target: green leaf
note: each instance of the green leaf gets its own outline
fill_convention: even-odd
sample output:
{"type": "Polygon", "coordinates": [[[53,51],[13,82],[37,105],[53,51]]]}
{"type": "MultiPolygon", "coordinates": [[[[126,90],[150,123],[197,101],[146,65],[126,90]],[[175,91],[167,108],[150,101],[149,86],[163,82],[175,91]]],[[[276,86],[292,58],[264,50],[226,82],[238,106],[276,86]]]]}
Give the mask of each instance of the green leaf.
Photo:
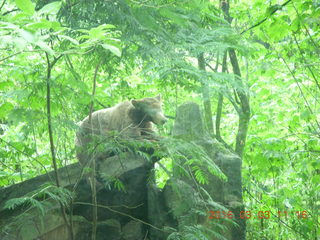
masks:
{"type": "Polygon", "coordinates": [[[32,31],[32,30],[35,31],[41,29],[50,29],[59,30],[57,29],[61,28],[61,24],[58,22],[53,21],[49,21],[46,19],[41,19],[40,22],[36,22],[26,25],[26,28],[32,31]]]}
{"type": "Polygon", "coordinates": [[[52,2],[46,5],[37,12],[40,14],[45,14],[56,15],[60,9],[61,7],[61,3],[63,2],[57,1],[53,2],[52,2]]]}
{"type": "Polygon", "coordinates": [[[88,32],[89,35],[91,39],[97,39],[101,40],[105,38],[105,37],[108,32],[108,30],[114,28],[114,25],[106,24],[102,24],[95,28],[91,28],[88,32]]]}
{"type": "Polygon", "coordinates": [[[19,32],[22,38],[26,40],[26,41],[30,43],[34,43],[36,40],[35,41],[35,36],[31,33],[28,31],[21,29],[20,28],[19,32]]]}
{"type": "Polygon", "coordinates": [[[276,11],[281,9],[282,7],[282,6],[278,4],[274,4],[276,5],[273,5],[267,8],[266,13],[265,12],[266,17],[270,16],[271,15],[276,11]]]}
{"type": "Polygon", "coordinates": [[[134,10],[134,11],[136,18],[141,25],[145,28],[155,31],[159,31],[159,25],[156,21],[154,17],[152,17],[152,10],[146,7],[140,7],[134,10]]]}
{"type": "Polygon", "coordinates": [[[188,18],[185,16],[174,11],[175,10],[171,10],[168,8],[161,8],[159,12],[162,16],[172,20],[175,23],[182,26],[186,26],[188,21],[188,18]]]}
{"type": "Polygon", "coordinates": [[[14,108],[13,104],[12,104],[8,102],[6,103],[5,103],[1,105],[0,106],[0,119],[2,119],[6,117],[10,111],[14,108]]]}
{"type": "Polygon", "coordinates": [[[319,184],[320,180],[320,175],[315,175],[314,177],[313,175],[311,179],[312,183],[317,184],[319,184]]]}
{"type": "Polygon", "coordinates": [[[14,83],[10,81],[3,81],[5,82],[0,82],[0,90],[5,90],[7,88],[13,87],[14,85],[14,83]]]}
{"type": "Polygon", "coordinates": [[[308,119],[309,121],[311,116],[309,110],[305,110],[300,113],[300,118],[307,121],[308,119]]]}
{"type": "Polygon", "coordinates": [[[28,29],[33,30],[45,29],[49,29],[51,27],[51,23],[47,20],[42,20],[44,21],[28,24],[27,27],[28,29]]]}
{"type": "Polygon", "coordinates": [[[301,22],[300,17],[296,17],[291,23],[290,26],[291,30],[295,32],[299,30],[301,26],[301,22]]]}
{"type": "Polygon", "coordinates": [[[79,42],[75,39],[65,35],[58,35],[60,39],[61,38],[65,39],[69,41],[75,45],[79,45],[79,42]]]}
{"type": "Polygon", "coordinates": [[[54,51],[44,42],[40,40],[35,43],[35,44],[41,48],[41,49],[45,51],[49,54],[52,55],[54,55],[54,51]]]}
{"type": "Polygon", "coordinates": [[[18,8],[22,10],[24,12],[30,15],[33,15],[35,11],[35,5],[30,1],[32,0],[15,0],[15,2],[18,8]]]}
{"type": "Polygon", "coordinates": [[[108,44],[101,44],[102,47],[108,50],[109,50],[114,54],[119,57],[121,56],[121,51],[118,47],[108,44]]]}

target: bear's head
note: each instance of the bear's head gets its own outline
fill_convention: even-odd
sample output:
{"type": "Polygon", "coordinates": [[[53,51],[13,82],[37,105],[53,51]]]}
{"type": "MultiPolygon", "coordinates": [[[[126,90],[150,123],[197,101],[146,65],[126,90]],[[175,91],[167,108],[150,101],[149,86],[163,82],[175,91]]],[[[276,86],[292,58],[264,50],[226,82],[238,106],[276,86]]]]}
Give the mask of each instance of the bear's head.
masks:
{"type": "Polygon", "coordinates": [[[159,94],[157,97],[151,98],[145,98],[137,100],[131,100],[132,105],[143,114],[143,119],[141,120],[150,121],[158,125],[162,125],[167,122],[167,118],[164,116],[161,105],[161,98],[159,94]]]}

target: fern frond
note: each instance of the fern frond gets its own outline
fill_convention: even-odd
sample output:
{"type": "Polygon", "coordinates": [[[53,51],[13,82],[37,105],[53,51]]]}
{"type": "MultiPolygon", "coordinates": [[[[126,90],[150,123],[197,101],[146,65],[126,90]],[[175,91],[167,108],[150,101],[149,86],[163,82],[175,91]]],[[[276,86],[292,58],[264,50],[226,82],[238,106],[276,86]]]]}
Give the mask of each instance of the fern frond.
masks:
{"type": "Polygon", "coordinates": [[[192,169],[196,178],[197,181],[201,184],[206,184],[210,181],[208,181],[208,176],[206,175],[204,171],[203,172],[199,166],[193,166],[192,169]]]}
{"type": "Polygon", "coordinates": [[[119,179],[115,179],[114,184],[115,189],[119,190],[120,192],[120,190],[124,192],[127,192],[125,187],[123,183],[119,179]]]}
{"type": "Polygon", "coordinates": [[[42,217],[43,216],[44,216],[46,211],[45,210],[44,204],[37,200],[33,198],[29,197],[23,197],[21,198],[13,198],[7,201],[5,204],[4,208],[7,209],[13,210],[19,207],[29,207],[27,208],[33,207],[38,210],[42,217]]]}
{"type": "MultiPolygon", "coordinates": [[[[180,167],[183,174],[183,172],[187,175],[189,175],[188,170],[183,166],[190,166],[192,171],[195,175],[196,179],[199,183],[204,184],[208,183],[208,177],[207,173],[212,174],[223,180],[226,180],[226,176],[222,172],[220,169],[201,146],[197,144],[193,141],[187,141],[179,139],[169,138],[161,140],[161,144],[164,146],[163,149],[159,150],[158,151],[166,151],[166,155],[172,159],[175,165],[180,167]]],[[[160,155],[157,151],[156,150],[155,154],[160,155]]]]}
{"type": "Polygon", "coordinates": [[[60,203],[67,208],[72,198],[72,196],[71,192],[64,188],[62,188],[55,186],[51,184],[43,184],[40,188],[32,192],[31,192],[24,196],[19,198],[15,198],[8,200],[5,204],[5,208],[8,209],[14,209],[20,206],[23,207],[35,207],[41,214],[45,214],[45,203],[40,201],[41,200],[46,198],[50,198],[60,203]]]}

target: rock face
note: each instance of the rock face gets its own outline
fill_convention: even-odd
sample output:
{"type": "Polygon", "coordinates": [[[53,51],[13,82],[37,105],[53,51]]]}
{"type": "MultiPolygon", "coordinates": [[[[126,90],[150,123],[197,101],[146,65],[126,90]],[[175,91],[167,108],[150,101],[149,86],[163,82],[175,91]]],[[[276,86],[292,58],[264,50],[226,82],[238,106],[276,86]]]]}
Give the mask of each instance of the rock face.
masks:
{"type": "Polygon", "coordinates": [[[195,103],[191,102],[187,102],[187,103],[181,105],[178,109],[176,114],[176,118],[172,132],[172,135],[176,137],[184,137],[189,136],[193,138],[193,139],[198,138],[202,138],[205,134],[203,123],[201,116],[199,105],[195,103]]]}
{"type": "MultiPolygon", "coordinates": [[[[191,228],[200,224],[221,235],[229,240],[245,240],[245,220],[240,218],[240,212],[243,211],[241,173],[241,159],[235,154],[231,152],[215,139],[206,134],[200,112],[200,107],[195,103],[189,102],[180,106],[177,110],[176,120],[172,132],[174,138],[182,139],[187,142],[192,142],[201,147],[214,164],[223,172],[227,179],[225,180],[213,175],[209,174],[209,184],[200,187],[204,189],[199,191],[199,185],[194,180],[196,177],[191,173],[192,177],[181,176],[178,169],[184,164],[180,161],[177,167],[173,162],[173,174],[172,179],[168,182],[163,191],[152,189],[153,192],[157,192],[157,197],[148,200],[159,209],[168,209],[170,214],[167,216],[163,210],[159,215],[161,220],[154,219],[150,218],[152,223],[156,224],[160,228],[166,224],[181,231],[185,231],[187,225],[191,228]],[[233,220],[237,223],[239,227],[226,221],[222,221],[225,231],[218,230],[211,221],[217,221],[222,219],[214,219],[208,220],[208,211],[221,212],[221,218],[223,218],[222,212],[233,213],[233,220]],[[201,216],[200,211],[207,211],[207,216],[201,216]],[[162,220],[166,216],[166,221],[162,220]]],[[[154,235],[156,240],[165,239],[163,234],[151,231],[154,235]]],[[[193,158],[189,154],[185,154],[186,159],[193,158]]],[[[213,240],[218,238],[211,237],[213,240]]]]}
{"type": "MultiPolygon", "coordinates": [[[[106,159],[102,159],[97,162],[97,175],[103,175],[105,180],[109,178],[109,182],[104,180],[104,184],[110,184],[106,187],[100,187],[97,193],[98,209],[97,239],[112,240],[138,239],[146,234],[146,228],[141,222],[147,222],[147,174],[151,169],[153,165],[144,157],[128,152],[122,154],[120,160],[119,156],[114,156],[106,159]],[[125,192],[113,187],[114,179],[120,180],[125,188],[125,192]],[[137,223],[132,219],[138,219],[137,223]],[[132,229],[135,233],[129,233],[132,229]]],[[[8,199],[19,198],[28,195],[39,188],[43,183],[50,182],[53,178],[53,173],[49,173],[0,190],[1,201],[0,204],[0,240],[31,240],[35,239],[52,240],[71,240],[70,231],[61,215],[60,204],[46,196],[41,202],[46,210],[44,214],[39,214],[39,209],[33,207],[25,206],[18,207],[13,210],[4,209],[4,204],[8,199]]],[[[67,188],[74,193],[72,209],[73,217],[73,231],[74,239],[81,240],[86,240],[91,239],[91,225],[92,217],[91,194],[91,189],[87,180],[83,173],[83,168],[77,163],[59,169],[59,173],[61,182],[61,187],[67,188]]],[[[70,209],[66,209],[66,215],[70,214],[70,209]]]]}
{"type": "MultiPolygon", "coordinates": [[[[230,240],[240,240],[245,239],[245,223],[240,218],[236,220],[240,227],[236,228],[229,222],[217,219],[208,219],[210,211],[231,211],[236,217],[243,210],[241,184],[241,159],[232,153],[216,140],[207,135],[202,120],[199,106],[194,103],[185,103],[178,108],[176,119],[172,132],[174,141],[188,142],[197,146],[208,157],[207,161],[212,161],[210,165],[219,167],[226,178],[210,174],[207,170],[203,169],[208,178],[208,184],[202,185],[197,182],[193,171],[188,171],[186,161],[196,157],[187,152],[180,162],[173,161],[172,173],[163,190],[157,187],[153,173],[155,158],[151,161],[142,154],[126,152],[107,158],[96,158],[96,167],[98,179],[103,185],[98,188],[97,197],[98,207],[97,240],[165,240],[170,236],[187,236],[188,233],[202,230],[204,233],[212,231],[230,240]],[[120,180],[125,190],[119,190],[116,186],[120,180]],[[185,170],[188,174],[181,175],[181,166],[185,166],[185,170]],[[215,228],[220,224],[223,228],[215,228]]],[[[6,200],[32,195],[42,184],[53,181],[54,173],[49,173],[0,190],[0,240],[31,240],[35,239],[52,240],[71,240],[70,227],[67,227],[66,219],[70,226],[70,218],[64,219],[61,213],[60,204],[47,195],[37,199],[43,206],[45,211],[39,214],[39,208],[23,205],[10,210],[4,208],[6,200]]],[[[72,208],[65,208],[68,217],[72,212],[73,239],[82,240],[91,239],[92,221],[91,189],[82,165],[74,164],[59,169],[61,187],[69,189],[73,194],[72,208]]],[[[207,234],[209,240],[217,239],[207,234]]]]}

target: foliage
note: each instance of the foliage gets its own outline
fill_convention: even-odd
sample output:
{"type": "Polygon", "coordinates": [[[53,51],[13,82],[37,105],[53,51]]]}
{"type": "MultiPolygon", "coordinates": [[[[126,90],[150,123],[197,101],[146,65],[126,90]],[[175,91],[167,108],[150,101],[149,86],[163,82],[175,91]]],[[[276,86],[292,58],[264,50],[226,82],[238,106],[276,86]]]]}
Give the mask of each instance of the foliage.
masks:
{"type": "Polygon", "coordinates": [[[13,216],[11,221],[7,224],[6,224],[2,230],[2,232],[10,232],[10,229],[21,229],[25,227],[26,235],[29,230],[28,228],[29,224],[33,224],[35,215],[39,217],[39,223],[42,229],[45,227],[44,218],[49,212],[55,211],[61,207],[59,206],[69,207],[72,197],[72,193],[66,189],[57,187],[50,183],[41,185],[36,191],[30,192],[24,196],[17,198],[12,198],[5,202],[4,209],[17,210],[17,209],[24,210],[19,214],[13,216]]]}
{"type": "MultiPolygon", "coordinates": [[[[252,76],[256,76],[256,81],[251,81],[251,91],[254,93],[251,100],[255,103],[250,127],[245,160],[244,177],[247,204],[247,208],[253,211],[268,210],[277,216],[278,212],[289,211],[288,218],[277,217],[273,220],[266,220],[263,227],[258,225],[258,220],[248,220],[248,236],[253,239],[263,237],[276,238],[281,234],[293,239],[311,239],[319,235],[318,216],[319,210],[318,205],[320,181],[318,173],[319,165],[319,153],[317,149],[320,143],[318,127],[319,115],[318,100],[319,102],[318,68],[319,45],[315,44],[315,39],[319,39],[319,27],[313,21],[319,14],[319,4],[311,1],[301,1],[291,3],[254,30],[253,40],[259,49],[259,54],[254,54],[248,70],[252,76]],[[303,218],[297,212],[308,211],[308,218],[303,218]]],[[[254,6],[261,8],[261,3],[257,2],[254,6]]],[[[238,11],[247,11],[240,7],[238,11]]],[[[260,17],[252,15],[254,20],[260,17]]]]}
{"type": "MultiPolygon", "coordinates": [[[[164,0],[68,1],[26,0],[4,1],[0,5],[0,186],[7,186],[52,170],[47,121],[47,73],[51,65],[51,111],[54,144],[59,167],[76,161],[74,151],[74,133],[78,127],[76,123],[88,115],[92,99],[96,110],[113,105],[123,100],[155,95],[160,91],[164,99],[164,109],[167,115],[174,116],[178,105],[186,101],[203,102],[203,84],[210,91],[213,116],[214,121],[219,119],[217,107],[219,96],[223,97],[220,128],[223,142],[231,148],[235,147],[239,115],[236,108],[239,98],[238,92],[250,93],[251,114],[249,130],[243,160],[244,203],[250,212],[269,211],[277,215],[278,211],[296,212],[308,211],[308,217],[302,218],[294,214],[284,218],[275,217],[264,221],[252,218],[247,220],[247,238],[252,239],[315,239],[319,234],[320,153],[319,70],[319,27],[320,7],[318,1],[254,1],[250,0],[230,2],[231,24],[221,10],[218,2],[203,0],[178,1],[164,0]],[[239,81],[239,77],[232,73],[232,64],[228,61],[224,73],[222,61],[225,51],[234,49],[238,56],[243,84],[239,81]],[[199,70],[197,58],[203,52],[207,71],[199,70]],[[95,96],[91,94],[94,74],[97,70],[97,86],[95,96]]],[[[156,157],[167,155],[162,161],[166,171],[156,171],[158,183],[163,186],[167,179],[166,174],[178,168],[183,175],[194,174],[199,184],[210,184],[208,176],[212,174],[223,178],[221,172],[195,143],[166,138],[163,142],[165,148],[154,152],[156,157]]],[[[12,208],[23,205],[33,206],[43,213],[46,209],[38,199],[47,196],[62,202],[69,197],[51,186],[23,198],[9,200],[7,207],[12,208]]],[[[171,239],[205,239],[204,232],[199,226],[190,226],[181,232],[173,232],[171,239]]],[[[110,141],[110,151],[118,152],[138,149],[138,153],[150,159],[138,143],[114,144],[110,141]]],[[[173,124],[171,120],[159,133],[168,137],[173,124]]],[[[121,182],[114,180],[117,188],[122,189],[121,182]]]]}
{"type": "Polygon", "coordinates": [[[173,166],[177,168],[177,174],[179,175],[186,176],[190,178],[194,175],[197,181],[201,184],[209,184],[208,175],[214,175],[218,177],[223,180],[226,180],[226,176],[222,173],[218,166],[213,162],[211,158],[202,147],[193,141],[186,141],[181,139],[169,138],[165,138],[160,141],[161,148],[152,155],[157,156],[166,156],[166,160],[170,163],[170,159],[173,166]]]}
{"type": "Polygon", "coordinates": [[[63,188],[59,188],[51,184],[44,184],[38,189],[32,192],[31,192],[24,196],[19,198],[13,198],[7,201],[4,208],[9,209],[14,209],[21,206],[21,207],[25,207],[29,208],[33,207],[37,210],[38,210],[41,216],[44,216],[46,212],[46,208],[48,208],[48,206],[46,206],[46,202],[42,202],[42,200],[47,199],[51,199],[55,202],[57,202],[61,204],[66,207],[68,207],[71,200],[71,194],[68,190],[63,188]]]}
{"type": "Polygon", "coordinates": [[[205,230],[203,225],[197,225],[193,226],[187,226],[180,232],[174,232],[169,235],[167,239],[170,240],[176,240],[195,239],[208,240],[212,239],[213,236],[216,239],[223,240],[227,239],[224,236],[214,231],[210,231],[209,229],[209,234],[204,232],[208,231],[209,228],[205,228],[205,230]]]}

